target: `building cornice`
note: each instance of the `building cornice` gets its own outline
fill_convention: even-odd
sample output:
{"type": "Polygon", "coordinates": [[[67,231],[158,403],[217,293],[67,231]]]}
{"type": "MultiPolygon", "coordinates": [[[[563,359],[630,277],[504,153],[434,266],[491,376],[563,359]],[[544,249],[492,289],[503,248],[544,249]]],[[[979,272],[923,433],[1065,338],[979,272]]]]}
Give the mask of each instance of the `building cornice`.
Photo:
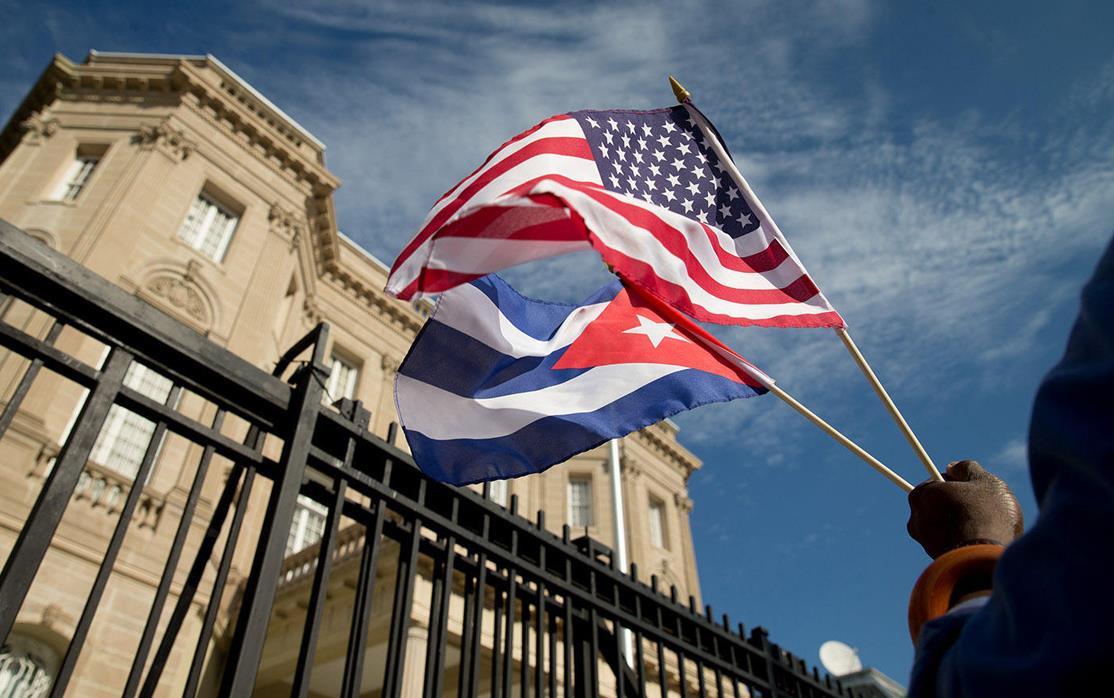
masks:
{"type": "Polygon", "coordinates": [[[309,222],[319,273],[335,267],[339,246],[332,194],[341,181],[324,166],[323,145],[214,57],[100,53],[92,52],[83,64],[74,63],[61,54],[56,54],[0,134],[0,161],[6,158],[26,134],[49,136],[49,108],[58,98],[77,101],[141,101],[160,94],[198,111],[255,155],[271,162],[277,171],[303,185],[310,195],[309,222]]]}
{"type": "Polygon", "coordinates": [[[661,422],[633,433],[627,438],[632,438],[641,445],[655,453],[666,462],[677,468],[686,482],[693,472],[701,467],[701,461],[676,440],[677,428],[665,422],[661,422]]]}
{"type": "Polygon", "coordinates": [[[391,327],[404,333],[408,339],[412,339],[421,328],[425,321],[423,317],[402,302],[388,296],[384,292],[368,283],[353,272],[343,268],[340,264],[331,264],[325,273],[324,278],[333,284],[358,303],[372,311],[375,316],[391,327]]]}

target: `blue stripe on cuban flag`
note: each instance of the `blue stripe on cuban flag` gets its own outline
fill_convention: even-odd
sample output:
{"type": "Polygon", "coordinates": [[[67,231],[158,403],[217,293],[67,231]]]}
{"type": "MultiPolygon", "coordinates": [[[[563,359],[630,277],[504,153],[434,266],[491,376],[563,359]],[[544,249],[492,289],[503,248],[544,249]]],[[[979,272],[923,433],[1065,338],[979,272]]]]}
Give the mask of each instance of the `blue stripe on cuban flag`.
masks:
{"type": "Polygon", "coordinates": [[[617,280],[599,290],[579,306],[544,302],[523,297],[494,274],[446,292],[401,365],[396,380],[396,405],[415,461],[431,477],[457,485],[537,473],[576,454],[698,405],[763,394],[766,389],[745,374],[711,366],[711,354],[696,336],[682,330],[687,320],[679,315],[666,321],[650,307],[636,303],[617,280]]]}

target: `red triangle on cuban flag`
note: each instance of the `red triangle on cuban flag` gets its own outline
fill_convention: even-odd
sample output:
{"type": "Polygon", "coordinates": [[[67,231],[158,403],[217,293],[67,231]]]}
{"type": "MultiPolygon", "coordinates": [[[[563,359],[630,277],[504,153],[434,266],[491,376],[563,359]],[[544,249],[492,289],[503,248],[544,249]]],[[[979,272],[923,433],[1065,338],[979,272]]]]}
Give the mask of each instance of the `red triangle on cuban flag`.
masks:
{"type": "Polygon", "coordinates": [[[697,325],[657,299],[624,286],[598,317],[586,326],[578,338],[569,345],[561,359],[553,365],[553,369],[584,368],[614,364],[651,363],[673,365],[701,370],[752,386],[761,386],[762,382],[754,376],[760,372],[697,325]]]}

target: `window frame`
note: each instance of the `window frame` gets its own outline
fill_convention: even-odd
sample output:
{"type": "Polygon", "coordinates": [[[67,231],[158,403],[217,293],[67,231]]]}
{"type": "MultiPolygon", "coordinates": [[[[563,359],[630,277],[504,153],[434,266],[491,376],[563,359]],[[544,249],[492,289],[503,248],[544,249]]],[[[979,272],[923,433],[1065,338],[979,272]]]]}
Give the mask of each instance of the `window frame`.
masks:
{"type": "Polygon", "coordinates": [[[652,547],[663,550],[669,550],[669,527],[666,516],[666,506],[664,500],[650,494],[648,506],[648,531],[650,543],[652,547]]]}
{"type": "Polygon", "coordinates": [[[77,145],[62,172],[57,176],[49,195],[46,197],[48,201],[69,204],[75,203],[90,187],[96,172],[104,160],[108,150],[108,144],[92,144],[86,143],[77,145]]]}
{"type": "Polygon", "coordinates": [[[496,504],[506,508],[509,500],[509,481],[506,479],[496,479],[488,481],[488,499],[496,504]]]}
{"type": "Polygon", "coordinates": [[[323,537],[325,528],[328,524],[328,507],[304,495],[299,494],[287,540],[285,552],[286,556],[294,555],[318,543],[323,537]],[[309,529],[309,521],[311,517],[320,517],[321,529],[314,539],[307,542],[306,534],[309,529]]]}
{"type": "Polygon", "coordinates": [[[567,503],[566,510],[567,518],[570,528],[576,529],[591,528],[595,525],[595,518],[594,485],[592,476],[587,474],[574,474],[569,475],[566,485],[566,497],[567,503]],[[585,501],[581,503],[574,502],[574,490],[583,484],[585,491],[585,501]],[[582,509],[585,514],[585,521],[577,521],[577,508],[582,509]]]}
{"type": "MultiPolygon", "coordinates": [[[[134,483],[145,454],[150,445],[157,427],[154,422],[118,404],[113,404],[90,450],[88,460],[116,474],[129,479],[134,483]],[[149,432],[143,437],[146,442],[133,467],[126,470],[114,465],[114,452],[125,428],[137,428],[137,424],[129,422],[129,417],[138,419],[149,432]]],[[[125,374],[123,385],[163,404],[173,389],[173,380],[141,362],[133,359],[125,374]],[[145,390],[143,382],[148,373],[167,383],[166,396],[154,395],[145,390]]],[[[146,479],[138,485],[145,486],[153,475],[166,438],[165,431],[155,448],[152,467],[148,471],[146,479]]],[[[78,401],[71,419],[62,436],[62,444],[66,440],[85,401],[84,397],[78,401]]],[[[180,393],[169,407],[176,409],[181,397],[180,393]]],[[[102,364],[109,350],[106,346],[99,363],[102,364]]]]}
{"type": "Polygon", "coordinates": [[[354,399],[358,388],[363,366],[362,362],[352,359],[350,354],[335,346],[329,356],[329,375],[326,381],[322,400],[330,405],[343,398],[354,399]],[[341,371],[337,370],[338,363],[348,371],[343,390],[339,390],[341,378],[341,371]]]}
{"type": "Polygon", "coordinates": [[[218,265],[224,262],[231,242],[243,218],[244,209],[217,193],[209,186],[204,186],[193,199],[176,233],[177,239],[203,257],[218,265]],[[210,234],[213,230],[217,214],[224,215],[226,222],[210,256],[207,251],[210,234]],[[204,213],[200,214],[201,222],[193,224],[195,213],[203,203],[206,207],[204,213]]]}

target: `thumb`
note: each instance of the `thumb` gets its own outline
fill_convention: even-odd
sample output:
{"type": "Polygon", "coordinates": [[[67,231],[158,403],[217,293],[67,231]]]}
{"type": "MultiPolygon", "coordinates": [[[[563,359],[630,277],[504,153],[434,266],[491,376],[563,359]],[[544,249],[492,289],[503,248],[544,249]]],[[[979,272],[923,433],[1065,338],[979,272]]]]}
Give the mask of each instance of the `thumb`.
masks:
{"type": "Polygon", "coordinates": [[[951,481],[961,482],[983,480],[992,477],[978,462],[971,460],[963,460],[950,463],[947,468],[945,479],[951,481]]]}

